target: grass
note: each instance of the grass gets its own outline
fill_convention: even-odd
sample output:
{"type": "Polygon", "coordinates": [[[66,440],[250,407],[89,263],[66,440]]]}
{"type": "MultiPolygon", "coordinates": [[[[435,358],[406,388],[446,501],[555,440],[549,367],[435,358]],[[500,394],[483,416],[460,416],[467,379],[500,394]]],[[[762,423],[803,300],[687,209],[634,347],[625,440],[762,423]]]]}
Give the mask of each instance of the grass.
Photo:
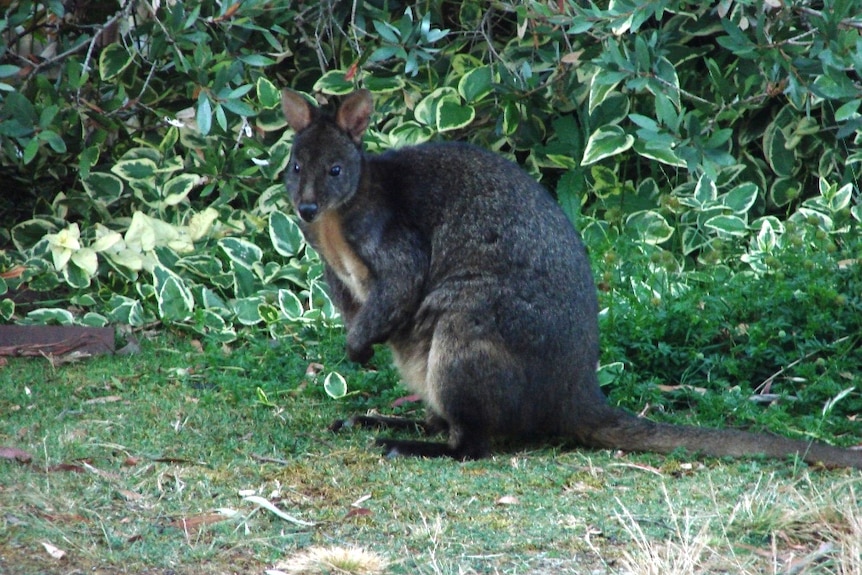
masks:
{"type": "MultiPolygon", "coordinates": [[[[384,460],[369,444],[375,432],[360,430],[334,435],[325,430],[331,419],[381,401],[367,391],[337,403],[321,392],[322,375],[305,376],[309,360],[339,356],[339,335],[313,345],[255,340],[226,349],[196,345],[192,340],[164,335],[143,342],[142,353],[129,357],[99,358],[53,368],[46,359],[12,359],[0,372],[0,446],[13,446],[33,456],[29,464],[9,458],[0,462],[0,573],[261,573],[268,569],[284,573],[862,573],[859,558],[862,476],[849,470],[824,471],[764,460],[719,461],[563,449],[556,446],[506,451],[482,462],[384,460]],[[295,524],[245,498],[259,495],[283,512],[314,526],[295,524]],[[45,543],[65,554],[58,560],[45,543]]],[[[387,369],[372,374],[340,366],[349,381],[382,387],[395,376],[387,369]]]]}

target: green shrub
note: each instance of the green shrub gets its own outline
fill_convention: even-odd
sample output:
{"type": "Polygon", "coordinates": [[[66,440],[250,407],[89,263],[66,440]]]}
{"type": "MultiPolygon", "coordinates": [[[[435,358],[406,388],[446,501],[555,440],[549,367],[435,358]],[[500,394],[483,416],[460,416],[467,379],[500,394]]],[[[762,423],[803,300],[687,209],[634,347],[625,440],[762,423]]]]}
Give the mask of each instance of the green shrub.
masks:
{"type": "Polygon", "coordinates": [[[374,91],[379,113],[366,145],[373,151],[440,138],[469,140],[515,159],[549,187],[595,251],[623,237],[649,261],[670,272],[771,274],[772,253],[794,242],[843,244],[862,218],[858,194],[860,154],[854,147],[862,135],[858,1],[827,1],[817,10],[804,1],[773,3],[723,0],[719,3],[616,0],[608,3],[556,2],[289,3],[283,6],[257,0],[225,5],[208,0],[148,5],[130,2],[69,14],[61,3],[5,2],[0,53],[0,175],[3,179],[0,314],[5,321],[168,324],[231,340],[240,328],[261,328],[276,335],[337,317],[322,288],[319,262],[299,235],[277,177],[288,158],[291,136],[280,116],[279,89],[286,84],[330,99],[362,85],[374,91]],[[788,231],[804,223],[816,226],[821,239],[788,231]],[[24,304],[14,294],[25,287],[37,292],[36,304],[24,304]]]}

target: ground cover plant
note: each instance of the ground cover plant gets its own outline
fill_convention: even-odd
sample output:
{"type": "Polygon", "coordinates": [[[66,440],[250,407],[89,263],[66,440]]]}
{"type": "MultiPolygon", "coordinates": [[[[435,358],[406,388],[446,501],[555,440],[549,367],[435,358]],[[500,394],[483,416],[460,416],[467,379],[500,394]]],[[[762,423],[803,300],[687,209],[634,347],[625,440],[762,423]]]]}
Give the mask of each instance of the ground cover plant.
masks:
{"type": "Polygon", "coordinates": [[[572,450],[569,445],[507,446],[491,460],[470,463],[380,460],[364,430],[332,436],[324,429],[333,418],[370,408],[411,412],[383,350],[368,371],[345,362],[337,315],[324,291],[319,260],[300,235],[278,182],[292,143],[279,112],[279,89],[286,85],[331,101],[361,85],[373,91],[379,112],[365,144],[373,151],[436,139],[466,139],[514,159],[547,185],[585,236],[601,295],[602,385],[614,403],[665,421],[772,431],[852,447],[860,444],[862,296],[859,181],[861,121],[860,1],[772,2],[442,2],[212,2],[71,4],[14,0],[0,4],[0,321],[129,326],[143,349],[136,355],[68,363],[10,358],[0,371],[0,573],[134,573],[361,572],[356,564],[392,573],[860,573],[859,472],[813,469],[791,462],[723,461],[572,450]],[[387,560],[375,568],[354,546],[387,560]]]}

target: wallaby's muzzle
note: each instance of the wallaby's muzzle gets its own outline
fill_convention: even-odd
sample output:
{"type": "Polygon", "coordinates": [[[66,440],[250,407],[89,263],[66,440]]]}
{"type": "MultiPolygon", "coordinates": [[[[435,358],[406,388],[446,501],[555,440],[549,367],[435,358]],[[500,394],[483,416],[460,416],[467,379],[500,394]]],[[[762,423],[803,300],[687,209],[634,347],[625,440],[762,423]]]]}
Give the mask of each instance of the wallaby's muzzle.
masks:
{"type": "Polygon", "coordinates": [[[319,212],[319,208],[317,203],[299,203],[297,210],[301,218],[305,221],[310,223],[315,219],[319,212]]]}

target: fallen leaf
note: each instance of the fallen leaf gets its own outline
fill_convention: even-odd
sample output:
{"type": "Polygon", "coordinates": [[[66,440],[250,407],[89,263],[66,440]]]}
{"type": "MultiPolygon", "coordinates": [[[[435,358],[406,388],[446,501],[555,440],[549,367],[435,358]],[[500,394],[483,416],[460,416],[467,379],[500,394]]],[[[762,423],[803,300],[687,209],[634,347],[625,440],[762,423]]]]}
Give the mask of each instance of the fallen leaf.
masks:
{"type": "Polygon", "coordinates": [[[21,463],[29,463],[32,459],[32,455],[27,452],[17,448],[11,447],[0,447],[0,459],[4,459],[15,460],[21,463]]]}
{"type": "Polygon", "coordinates": [[[498,505],[518,505],[520,502],[518,498],[514,496],[503,496],[498,499],[495,503],[498,505]]]}
{"type": "Polygon", "coordinates": [[[84,467],[76,464],[61,463],[49,467],[45,470],[48,472],[70,472],[81,473],[85,472],[84,467]]]}
{"type": "Polygon", "coordinates": [[[142,458],[139,457],[129,456],[123,461],[122,465],[126,467],[132,467],[138,465],[142,459],[142,458]]]}
{"type": "Polygon", "coordinates": [[[120,396],[113,395],[109,396],[105,396],[91,399],[83,402],[84,405],[93,405],[110,403],[122,401],[122,399],[120,396]]]}
{"type": "Polygon", "coordinates": [[[123,489],[119,489],[118,492],[122,497],[128,501],[137,501],[142,500],[144,496],[140,494],[133,491],[123,489]]]}
{"type": "Polygon", "coordinates": [[[360,517],[373,515],[372,511],[366,508],[356,507],[352,507],[345,515],[344,519],[347,519],[355,517],[360,517]]]}
{"type": "Polygon", "coordinates": [[[42,544],[48,554],[53,558],[58,560],[63,558],[66,553],[62,550],[51,544],[46,542],[42,542],[42,544]]]}
{"type": "Polygon", "coordinates": [[[87,522],[87,519],[80,515],[76,514],[50,514],[42,512],[37,512],[38,516],[52,523],[70,523],[87,522]]]}
{"type": "Polygon", "coordinates": [[[176,520],[168,524],[168,526],[181,529],[186,533],[193,533],[198,531],[201,527],[223,521],[227,519],[227,517],[220,513],[207,513],[209,514],[204,514],[176,520]]]}

